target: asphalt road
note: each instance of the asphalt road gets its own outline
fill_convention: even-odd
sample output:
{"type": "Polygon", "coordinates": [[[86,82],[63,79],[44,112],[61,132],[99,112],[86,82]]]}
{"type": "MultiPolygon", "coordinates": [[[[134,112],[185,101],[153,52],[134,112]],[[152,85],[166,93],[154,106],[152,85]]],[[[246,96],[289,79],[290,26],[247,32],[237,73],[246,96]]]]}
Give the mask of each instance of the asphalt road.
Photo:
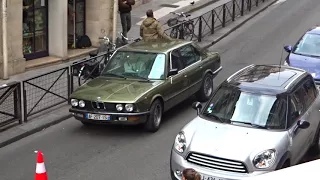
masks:
{"type": "MultiPolygon", "coordinates": [[[[128,128],[102,127],[86,128],[72,118],[66,121],[0,149],[0,180],[26,180],[34,177],[36,155],[32,151],[41,149],[45,155],[45,162],[50,180],[124,180],[128,179],[137,180],[160,180],[169,179],[169,161],[170,149],[175,136],[179,129],[196,116],[196,112],[190,108],[192,98],[166,114],[164,123],[158,133],[152,134],[141,132],[140,128],[128,128]]],[[[320,5],[319,0],[287,0],[286,2],[277,4],[267,10],[249,22],[239,30],[211,48],[211,50],[220,52],[222,56],[223,70],[216,79],[217,84],[239,69],[251,63],[262,64],[279,64],[283,44],[292,44],[309,27],[319,23],[320,11],[320,5]]]]}

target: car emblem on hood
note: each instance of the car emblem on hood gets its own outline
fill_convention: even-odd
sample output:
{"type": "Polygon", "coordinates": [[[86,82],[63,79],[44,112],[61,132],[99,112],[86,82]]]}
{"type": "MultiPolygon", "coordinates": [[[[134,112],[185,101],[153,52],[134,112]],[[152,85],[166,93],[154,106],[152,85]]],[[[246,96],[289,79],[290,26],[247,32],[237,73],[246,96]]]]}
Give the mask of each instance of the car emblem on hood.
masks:
{"type": "Polygon", "coordinates": [[[101,98],[102,97],[97,97],[97,101],[98,99],[100,102],[101,98]]]}

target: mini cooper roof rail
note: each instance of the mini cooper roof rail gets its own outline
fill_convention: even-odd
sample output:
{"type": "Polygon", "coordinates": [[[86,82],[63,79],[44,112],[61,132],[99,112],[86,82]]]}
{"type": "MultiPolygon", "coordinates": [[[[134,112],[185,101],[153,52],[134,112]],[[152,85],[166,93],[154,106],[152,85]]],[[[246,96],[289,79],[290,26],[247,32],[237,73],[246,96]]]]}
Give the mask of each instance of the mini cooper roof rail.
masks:
{"type": "Polygon", "coordinates": [[[251,68],[255,66],[256,65],[252,64],[250,65],[249,65],[239,70],[228,78],[227,77],[227,82],[229,82],[237,75],[241,72],[249,68],[251,68]]]}

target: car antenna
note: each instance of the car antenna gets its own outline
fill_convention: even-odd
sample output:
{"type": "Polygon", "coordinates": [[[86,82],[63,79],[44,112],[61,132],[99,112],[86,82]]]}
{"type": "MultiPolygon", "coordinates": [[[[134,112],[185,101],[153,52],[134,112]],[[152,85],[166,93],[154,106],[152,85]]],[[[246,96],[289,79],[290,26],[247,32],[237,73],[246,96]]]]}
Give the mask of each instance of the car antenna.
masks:
{"type": "MultiPolygon", "coordinates": [[[[279,65],[279,69],[278,78],[279,80],[280,74],[280,70],[282,66],[282,61],[281,63],[283,56],[283,51],[284,51],[282,48],[281,55],[279,65]]],[[[284,45],[283,44],[283,46],[284,46],[284,45]]]]}

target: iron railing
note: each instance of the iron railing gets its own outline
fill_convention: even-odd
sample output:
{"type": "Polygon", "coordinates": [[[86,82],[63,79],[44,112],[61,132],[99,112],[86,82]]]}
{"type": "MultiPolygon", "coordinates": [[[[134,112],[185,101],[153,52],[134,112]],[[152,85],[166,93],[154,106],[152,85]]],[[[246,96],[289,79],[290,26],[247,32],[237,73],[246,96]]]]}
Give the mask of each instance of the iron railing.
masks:
{"type": "MultiPolygon", "coordinates": [[[[26,123],[30,117],[43,111],[62,104],[68,102],[70,95],[79,85],[79,78],[76,76],[81,65],[88,62],[93,61],[99,62],[93,66],[89,74],[100,68],[101,63],[109,57],[110,53],[103,53],[101,55],[87,59],[82,60],[64,68],[59,69],[19,82],[13,82],[0,87],[0,127],[15,122],[22,123],[23,119],[26,123]]],[[[251,11],[255,7],[259,6],[260,3],[268,0],[231,0],[222,5],[217,7],[210,11],[202,15],[191,20],[192,24],[190,27],[194,27],[193,28],[191,37],[189,33],[190,40],[196,40],[201,41],[203,37],[214,33],[217,29],[225,26],[230,22],[234,21],[237,17],[242,16],[247,12],[251,11]]],[[[185,23],[178,24],[164,31],[167,33],[178,26],[180,26],[185,23]]],[[[90,76],[81,80],[85,81],[83,82],[90,80],[90,76]]],[[[187,37],[187,35],[182,34],[181,38],[187,37]]]]}
{"type": "Polygon", "coordinates": [[[19,122],[20,124],[22,123],[21,110],[21,83],[19,82],[11,82],[11,83],[3,85],[0,88],[0,127],[1,127],[14,123],[19,122]]]}
{"type": "Polygon", "coordinates": [[[70,92],[72,93],[74,90],[75,89],[79,87],[79,85],[85,83],[89,80],[96,76],[99,71],[97,71],[103,67],[103,63],[106,62],[107,58],[109,57],[110,53],[103,53],[101,54],[96,56],[88,59],[84,59],[74,63],[70,66],[70,70],[71,74],[70,79],[70,92]],[[89,70],[84,72],[88,72],[89,74],[84,75],[79,78],[78,76],[80,68],[85,64],[86,63],[92,64],[89,70]]]}
{"type": "Polygon", "coordinates": [[[60,69],[31,78],[22,82],[22,88],[24,104],[24,121],[27,121],[29,116],[31,116],[40,112],[61,104],[68,101],[70,93],[70,83],[69,67],[65,67],[60,69]]]}
{"type": "Polygon", "coordinates": [[[180,39],[191,40],[201,42],[204,37],[214,34],[216,30],[220,29],[220,28],[224,27],[231,22],[236,20],[236,18],[245,15],[245,13],[252,11],[256,7],[260,4],[268,0],[231,0],[199,16],[189,20],[173,26],[165,30],[165,33],[173,38],[177,37],[180,39]],[[179,35],[176,35],[177,28],[179,31],[179,35]],[[190,25],[191,22],[194,25],[190,25]]]}

